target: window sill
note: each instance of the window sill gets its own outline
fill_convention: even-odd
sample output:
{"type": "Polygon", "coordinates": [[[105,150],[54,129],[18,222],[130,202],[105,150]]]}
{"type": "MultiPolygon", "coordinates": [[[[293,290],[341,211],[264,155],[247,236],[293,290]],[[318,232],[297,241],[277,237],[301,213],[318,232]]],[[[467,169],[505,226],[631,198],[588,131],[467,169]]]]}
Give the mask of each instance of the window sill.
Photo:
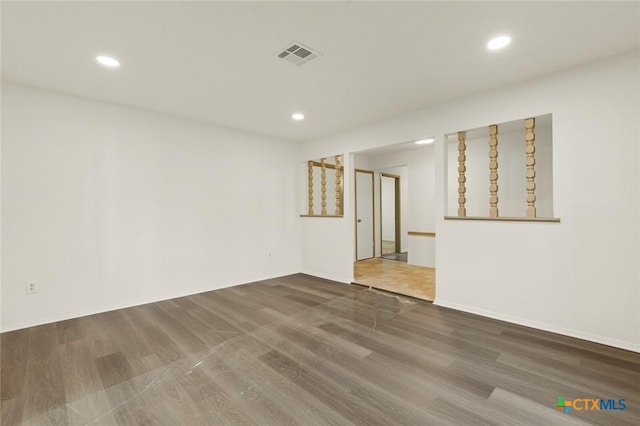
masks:
{"type": "Polygon", "coordinates": [[[445,216],[444,219],[447,220],[458,220],[481,221],[504,221],[527,222],[540,222],[559,223],[561,218],[545,217],[528,218],[526,217],[482,217],[468,216],[464,217],[452,216],[445,216]]]}

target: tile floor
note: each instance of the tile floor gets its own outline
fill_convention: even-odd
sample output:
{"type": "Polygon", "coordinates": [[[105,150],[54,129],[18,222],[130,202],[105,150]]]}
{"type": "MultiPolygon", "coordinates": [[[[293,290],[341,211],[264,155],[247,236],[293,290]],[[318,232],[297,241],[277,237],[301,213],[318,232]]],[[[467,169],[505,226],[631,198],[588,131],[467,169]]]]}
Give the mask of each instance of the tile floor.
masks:
{"type": "Polygon", "coordinates": [[[354,273],[355,283],[370,286],[374,288],[385,290],[429,301],[435,300],[435,269],[413,265],[409,265],[404,262],[379,258],[373,258],[354,263],[354,273]]]}

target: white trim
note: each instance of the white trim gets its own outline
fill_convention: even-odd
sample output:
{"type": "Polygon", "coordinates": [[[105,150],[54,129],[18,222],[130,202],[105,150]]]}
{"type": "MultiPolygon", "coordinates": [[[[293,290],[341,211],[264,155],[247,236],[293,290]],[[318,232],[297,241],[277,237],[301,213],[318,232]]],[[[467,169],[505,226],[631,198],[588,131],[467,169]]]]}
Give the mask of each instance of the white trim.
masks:
{"type": "Polygon", "coordinates": [[[206,288],[191,292],[173,294],[156,298],[140,300],[130,303],[110,305],[94,310],[78,311],[58,317],[40,318],[34,320],[7,325],[3,323],[1,333],[9,332],[22,329],[74,319],[113,311],[123,309],[180,298],[241,285],[278,278],[291,275],[294,275],[300,272],[291,272],[289,273],[281,274],[259,278],[249,281],[237,283],[224,284],[211,288],[206,288]]]}
{"type": "Polygon", "coordinates": [[[631,351],[640,353],[640,344],[632,342],[623,341],[581,331],[557,326],[552,324],[530,320],[514,316],[502,314],[495,312],[447,301],[438,298],[433,304],[439,306],[453,309],[508,322],[550,332],[593,342],[631,351]]]}

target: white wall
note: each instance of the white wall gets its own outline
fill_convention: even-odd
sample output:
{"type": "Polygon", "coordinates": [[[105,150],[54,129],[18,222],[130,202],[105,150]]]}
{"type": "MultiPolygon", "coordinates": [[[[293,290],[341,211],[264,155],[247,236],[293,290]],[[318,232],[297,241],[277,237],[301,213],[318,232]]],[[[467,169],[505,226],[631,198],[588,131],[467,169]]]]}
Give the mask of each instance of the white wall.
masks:
{"type": "MultiPolygon", "coordinates": [[[[435,241],[434,237],[414,236],[409,236],[407,231],[428,232],[433,232],[435,228],[434,224],[435,210],[435,185],[434,152],[433,146],[426,146],[418,149],[398,151],[370,156],[370,163],[373,169],[401,175],[402,197],[401,222],[402,250],[408,252],[408,264],[420,266],[435,267],[435,241]],[[399,165],[404,166],[399,168],[392,168],[399,165]]],[[[379,179],[375,178],[375,195],[379,197],[379,179]]],[[[379,231],[379,221],[375,228],[379,231]]],[[[376,255],[380,255],[379,246],[376,255]]],[[[377,203],[375,209],[379,208],[377,203]]],[[[376,203],[380,201],[376,199],[376,203]]]]}
{"type": "Polygon", "coordinates": [[[395,241],[396,237],[395,228],[395,201],[396,197],[395,192],[395,180],[392,178],[382,177],[381,182],[381,197],[380,201],[381,205],[380,212],[381,210],[381,220],[382,222],[381,227],[382,241],[395,241]]]}
{"type": "MultiPolygon", "coordinates": [[[[318,155],[311,157],[300,156],[306,164],[307,158],[324,157],[339,154],[343,154],[345,172],[343,176],[344,199],[343,204],[343,217],[301,217],[301,270],[308,274],[341,282],[353,283],[353,262],[355,258],[355,228],[354,201],[351,196],[354,192],[354,159],[352,154],[344,156],[344,151],[330,151],[318,150],[318,155]],[[323,253],[316,257],[315,253],[323,253]],[[345,251],[348,258],[344,259],[345,251]]],[[[298,173],[299,188],[305,189],[298,194],[305,194],[307,189],[306,174],[298,173]]],[[[306,212],[306,202],[301,199],[299,203],[301,211],[306,212]]]]}
{"type": "Polygon", "coordinates": [[[357,169],[367,170],[371,171],[371,160],[369,156],[368,155],[360,154],[354,154],[354,159],[353,157],[354,164],[354,168],[357,169]]]}
{"type": "MultiPolygon", "coordinates": [[[[412,152],[408,160],[408,180],[409,184],[408,193],[408,230],[420,232],[435,232],[436,194],[435,150],[432,145],[412,152]]],[[[436,264],[436,243],[437,237],[423,236],[408,236],[408,264],[434,268],[436,264]]]]}
{"type": "MultiPolygon", "coordinates": [[[[438,135],[435,150],[436,184],[436,303],[628,349],[640,351],[640,232],[639,120],[640,114],[640,52],[629,54],[500,90],[480,94],[305,144],[301,158],[312,158],[337,151],[356,152],[401,141],[415,140],[426,134],[438,135]],[[445,221],[446,191],[445,134],[547,113],[553,113],[554,215],[561,218],[561,223],[521,223],[445,221]]],[[[315,231],[303,226],[302,264],[305,271],[313,258],[314,272],[347,281],[352,279],[353,221],[350,211],[347,220],[324,223],[322,231],[326,241],[334,236],[339,242],[330,245],[314,242],[315,231]]],[[[353,203],[345,199],[345,207],[353,203]]]]}
{"type": "Polygon", "coordinates": [[[295,198],[299,148],[295,144],[205,124],[3,83],[2,104],[2,299],[3,331],[209,290],[300,271],[300,226],[295,198]],[[24,281],[33,279],[40,289],[37,294],[25,296],[24,281]]]}
{"type": "MultiPolygon", "coordinates": [[[[0,333],[2,330],[2,264],[1,260],[2,252],[2,228],[1,224],[2,222],[1,218],[2,204],[1,200],[2,174],[2,166],[1,168],[2,160],[2,139],[0,136],[0,333]]],[[[0,366],[2,365],[1,358],[2,351],[2,347],[1,343],[3,339],[0,338],[0,366]]],[[[0,134],[2,127],[2,121],[0,118],[0,134]]],[[[0,87],[0,99],[2,99],[2,90],[0,87]]],[[[0,389],[2,388],[0,378],[0,389]]],[[[1,107],[0,105],[0,117],[1,115],[1,107]]],[[[1,11],[0,13],[0,21],[1,19],[1,11]]],[[[1,59],[0,61],[0,69],[1,67],[1,59]]]]}

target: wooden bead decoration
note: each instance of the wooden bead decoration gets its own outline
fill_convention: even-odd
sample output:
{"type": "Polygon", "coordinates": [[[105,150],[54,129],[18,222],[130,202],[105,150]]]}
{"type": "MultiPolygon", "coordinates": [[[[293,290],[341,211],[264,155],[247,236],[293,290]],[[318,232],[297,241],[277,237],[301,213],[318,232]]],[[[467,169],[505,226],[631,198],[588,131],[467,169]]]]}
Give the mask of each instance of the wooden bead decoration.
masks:
{"type": "Polygon", "coordinates": [[[335,155],[335,198],[336,196],[335,205],[335,214],[339,216],[343,215],[342,204],[342,174],[341,159],[341,155],[335,155]]]}
{"type": "Polygon", "coordinates": [[[535,118],[529,118],[524,120],[525,128],[525,142],[526,164],[526,174],[527,206],[526,217],[531,218],[536,218],[536,210],[535,203],[536,199],[535,192],[536,187],[535,182],[535,118]]]}
{"type": "Polygon", "coordinates": [[[313,182],[313,161],[308,161],[308,215],[314,215],[313,204],[314,193],[313,182]]]}
{"type": "Polygon", "coordinates": [[[466,170],[465,162],[466,160],[466,154],[465,156],[466,146],[465,140],[466,138],[466,132],[460,131],[458,134],[458,205],[459,203],[458,212],[458,217],[466,217],[466,210],[465,206],[466,200],[465,196],[466,190],[465,184],[466,180],[465,174],[466,170]]]}
{"type": "Polygon", "coordinates": [[[321,215],[325,216],[327,215],[327,211],[326,207],[327,203],[326,198],[327,200],[326,189],[326,162],[325,164],[326,159],[322,157],[321,162],[321,215]]]}
{"type": "Polygon", "coordinates": [[[491,125],[489,128],[489,160],[490,194],[489,201],[490,205],[489,212],[489,217],[499,217],[498,208],[498,160],[498,125],[491,125]]]}

